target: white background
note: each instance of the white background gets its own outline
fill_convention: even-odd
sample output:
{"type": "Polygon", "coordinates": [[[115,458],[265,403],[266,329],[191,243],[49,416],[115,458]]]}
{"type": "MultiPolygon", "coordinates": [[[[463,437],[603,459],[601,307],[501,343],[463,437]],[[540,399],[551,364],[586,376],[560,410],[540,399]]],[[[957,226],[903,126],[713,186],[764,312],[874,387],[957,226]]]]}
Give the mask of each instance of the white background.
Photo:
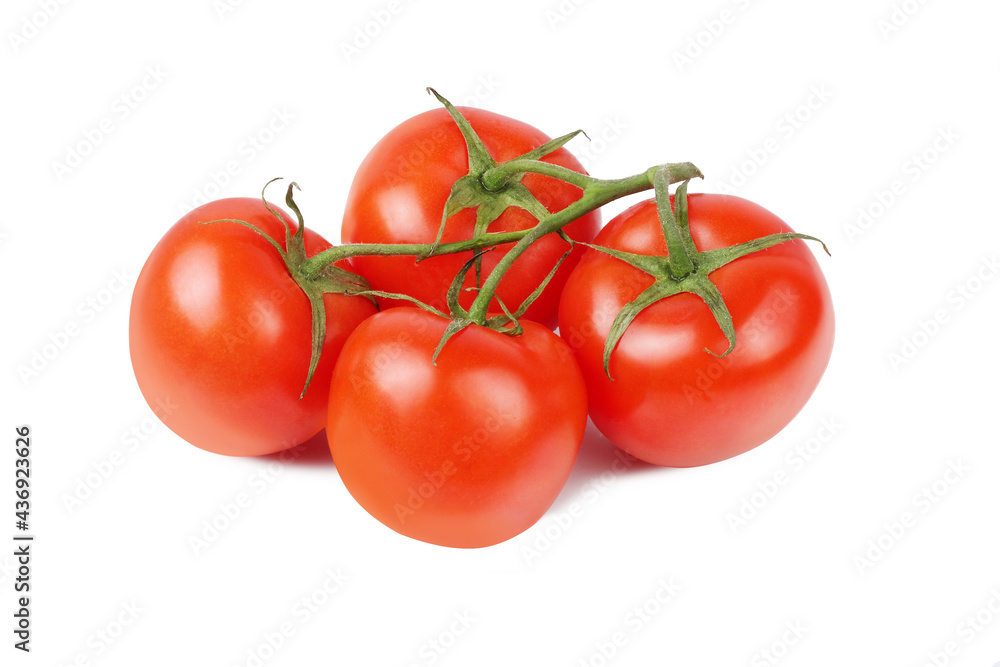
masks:
{"type": "MultiPolygon", "coordinates": [[[[169,3],[9,0],[3,10],[0,262],[4,326],[3,439],[12,450],[15,424],[33,428],[33,652],[13,650],[13,547],[1,549],[3,665],[255,665],[339,665],[925,665],[991,666],[1000,663],[1000,560],[997,410],[998,219],[995,206],[1000,6],[991,2],[716,0],[710,3],[377,1],[346,3],[187,0],[169,3]],[[834,255],[819,257],[833,292],[838,326],[833,362],[809,404],[781,434],[749,454],[692,471],[644,467],[611,476],[614,448],[592,431],[566,491],[539,526],[499,547],[468,551],[435,547],[398,536],[368,516],[346,493],[319,440],[306,463],[224,458],[195,449],[156,423],[135,385],[128,354],[127,323],[132,282],[157,239],[200,196],[253,196],[274,175],[297,179],[307,223],[334,241],[353,170],[380,135],[413,114],[435,107],[428,84],[452,99],[523,119],[553,136],[581,127],[591,135],[570,145],[596,176],[621,177],[667,161],[694,160],[707,175],[692,191],[733,191],[773,210],[796,229],[823,237],[834,255]],[[188,542],[242,492],[253,502],[198,555],[188,542]],[[72,323],[81,331],[28,378],[32,356],[72,323]],[[122,458],[106,480],[94,475],[117,450],[122,458]],[[75,150],[88,153],[68,172],[57,166],[75,150]],[[346,580],[336,592],[323,591],[331,572],[346,580]],[[799,466],[794,450],[809,444],[815,455],[799,466]],[[583,509],[569,524],[565,515],[574,502],[583,509]],[[322,601],[304,614],[301,598],[322,601]],[[669,602],[662,581],[679,588],[669,602]],[[219,176],[232,160],[240,173],[219,176]],[[787,484],[768,486],[783,471],[787,484]]],[[[13,535],[13,459],[2,456],[0,539],[13,535]]]]}

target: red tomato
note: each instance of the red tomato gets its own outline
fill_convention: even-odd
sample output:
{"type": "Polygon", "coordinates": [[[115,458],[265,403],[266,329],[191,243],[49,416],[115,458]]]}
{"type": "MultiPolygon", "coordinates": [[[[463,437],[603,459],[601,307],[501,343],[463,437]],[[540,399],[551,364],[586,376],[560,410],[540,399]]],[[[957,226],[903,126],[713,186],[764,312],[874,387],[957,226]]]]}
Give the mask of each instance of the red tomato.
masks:
{"type": "MultiPolygon", "coordinates": [[[[307,394],[300,400],[311,357],[311,310],[307,297],[292,278],[277,250],[258,234],[234,222],[198,223],[230,217],[254,224],[284,246],[285,228],[260,199],[235,198],[216,201],[200,207],[181,218],[156,245],[136,281],[130,316],[130,352],[136,378],[147,403],[170,429],[195,446],[220,454],[245,456],[271,453],[297,445],[314,435],[324,427],[329,383],[335,359],[346,338],[360,322],[375,312],[375,306],[365,298],[328,294],[323,297],[327,315],[324,350],[307,394]]],[[[308,228],[303,237],[309,255],[331,246],[308,228]]],[[[293,232],[297,225],[282,211],[293,232]]]]}
{"type": "MultiPolygon", "coordinates": [[[[376,144],[358,169],[351,187],[343,221],[342,240],[346,243],[433,243],[440,226],[444,207],[455,181],[469,172],[467,148],[459,128],[444,108],[414,116],[391,131],[376,144]]],[[[433,257],[417,264],[412,256],[354,258],[354,266],[371,282],[373,289],[410,295],[445,310],[445,295],[455,276],[472,253],[433,257]]],[[[531,126],[504,116],[479,109],[459,107],[497,163],[513,159],[547,142],[550,138],[531,126]]],[[[556,234],[541,239],[515,261],[496,293],[512,311],[537,288],[568,247],[556,234]]],[[[560,289],[582,253],[581,247],[568,257],[544,292],[530,307],[524,317],[555,328],[560,289]]],[[[551,213],[560,210],[581,197],[581,189],[546,176],[527,173],[521,181],[551,213]]],[[[472,238],[477,211],[467,208],[449,218],[441,242],[461,241],[472,238]]],[[[536,218],[521,208],[509,208],[489,226],[488,232],[507,232],[528,229],[536,225],[536,218]]],[[[601,225],[597,210],[570,223],[564,230],[573,240],[591,241],[601,225]]],[[[584,173],[581,163],[562,147],[542,160],[584,173]]],[[[483,279],[511,245],[504,245],[483,257],[483,279]]],[[[460,302],[467,309],[475,295],[467,291],[460,302]]],[[[466,287],[475,286],[475,272],[468,273],[466,287]]],[[[412,305],[399,300],[390,305],[412,305]]]]}
{"type": "Polygon", "coordinates": [[[567,480],[582,441],[586,422],[586,389],[572,353],[560,338],[539,324],[523,320],[524,334],[512,337],[474,324],[451,337],[432,366],[432,356],[449,321],[414,308],[393,308],[366,320],[346,342],[333,375],[327,433],[335,464],[349,492],[375,518],[403,535],[447,547],[482,547],[505,541],[532,526],[554,501],[567,480]]]}
{"type": "MultiPolygon", "coordinates": [[[[605,340],[617,312],[654,282],[652,276],[598,251],[589,251],[569,279],[560,303],[560,333],[573,347],[587,383],[591,419],[611,442],[642,460],[663,466],[686,467],[708,464],[743,453],[773,437],[799,412],[815,389],[831,355],[834,335],[834,315],[828,286],[810,249],[798,239],[738,259],[710,274],[731,312],[736,332],[736,348],[722,359],[706,352],[724,353],[729,344],[706,304],[699,297],[685,293],[664,299],[643,310],[625,331],[610,359],[611,382],[605,373],[602,362],[605,340]]],[[[776,216],[752,202],[734,196],[689,194],[690,231],[699,251],[716,249],[791,229],[776,216]]],[[[611,221],[596,238],[595,244],[639,254],[666,256],[667,250],[654,200],[636,204],[611,221]]]]}

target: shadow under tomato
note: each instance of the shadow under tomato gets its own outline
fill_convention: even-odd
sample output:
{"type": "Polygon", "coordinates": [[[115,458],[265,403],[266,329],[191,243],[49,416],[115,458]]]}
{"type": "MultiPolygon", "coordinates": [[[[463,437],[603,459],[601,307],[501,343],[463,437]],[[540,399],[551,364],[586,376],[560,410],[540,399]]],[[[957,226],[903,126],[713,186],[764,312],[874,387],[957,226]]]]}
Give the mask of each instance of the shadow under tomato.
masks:
{"type": "Polygon", "coordinates": [[[645,471],[650,472],[668,469],[661,466],[657,466],[638,459],[617,447],[609,440],[589,421],[578,457],[570,479],[579,474],[583,476],[583,481],[606,472],[626,474],[645,471]],[[616,464],[616,460],[622,463],[616,464]]]}
{"type": "Polygon", "coordinates": [[[308,466],[334,466],[325,430],[323,429],[313,437],[301,444],[284,451],[259,457],[265,461],[273,461],[280,464],[308,466]]]}
{"type": "Polygon", "coordinates": [[[673,469],[647,463],[628,454],[614,445],[588,420],[587,429],[576,461],[565,486],[548,512],[563,511],[573,503],[582,501],[585,489],[592,488],[601,493],[616,484],[621,478],[641,474],[654,474],[669,475],[673,469]]]}

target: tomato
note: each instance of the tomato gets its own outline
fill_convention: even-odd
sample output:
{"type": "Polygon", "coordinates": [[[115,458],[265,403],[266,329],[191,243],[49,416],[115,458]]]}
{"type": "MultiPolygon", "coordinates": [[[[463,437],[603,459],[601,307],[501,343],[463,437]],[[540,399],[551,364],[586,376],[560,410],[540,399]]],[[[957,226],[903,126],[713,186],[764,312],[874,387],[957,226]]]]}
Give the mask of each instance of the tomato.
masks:
{"type": "MultiPolygon", "coordinates": [[[[590,250],[570,277],[563,292],[559,314],[560,331],[574,349],[587,384],[590,415],[595,425],[611,442],[642,460],[663,466],[684,467],[713,463],[745,452],[773,437],[800,411],[816,387],[830,359],[834,336],[834,317],[829,289],[811,250],[799,239],[742,257],[710,273],[731,314],[735,328],[735,349],[725,357],[712,356],[704,348],[722,355],[729,343],[704,300],[688,292],[665,298],[644,309],[628,327],[610,358],[610,381],[602,365],[605,341],[617,312],[654,282],[652,276],[602,252],[590,250]]],[[[752,202],[733,196],[698,194],[688,196],[690,231],[698,250],[713,250],[791,229],[778,217],[752,202]]],[[[638,254],[667,256],[667,249],[654,200],[636,204],[612,220],[596,239],[595,244],[638,254]]]]}
{"type": "MultiPolygon", "coordinates": [[[[444,108],[414,116],[392,130],[375,145],[358,169],[350,189],[341,234],[344,243],[433,243],[440,227],[444,207],[455,181],[469,173],[468,149],[459,128],[444,108]]],[[[354,258],[355,265],[377,290],[407,294],[443,309],[448,286],[472,252],[430,258],[417,263],[412,256],[354,258]]],[[[516,120],[484,110],[459,107],[497,163],[513,159],[547,142],[549,138],[537,129],[516,120]]],[[[496,293],[512,311],[540,284],[567,249],[566,242],[554,234],[540,240],[514,262],[496,293]]],[[[581,189],[547,176],[526,173],[521,182],[552,213],[560,210],[581,197],[581,189]]],[[[559,294],[567,277],[583,252],[580,247],[567,258],[549,285],[524,316],[555,328],[559,294]]],[[[524,209],[511,206],[489,225],[488,232],[509,232],[532,228],[538,221],[524,209]]],[[[450,217],[441,242],[462,241],[473,237],[477,211],[469,207],[450,217]]],[[[563,229],[574,240],[591,241],[601,225],[598,211],[585,214],[563,229]]],[[[580,163],[563,147],[541,159],[583,173],[580,163]]],[[[494,267],[511,243],[483,256],[483,277],[494,267]]],[[[467,291],[460,302],[467,309],[475,295],[467,291]]],[[[475,286],[475,273],[466,277],[466,287],[475,286]]],[[[411,305],[399,300],[388,305],[411,305]]]]}
{"type": "MultiPolygon", "coordinates": [[[[133,367],[141,392],[154,412],[172,431],[199,448],[225,455],[256,455],[276,452],[306,441],[325,426],[328,386],[337,354],[349,334],[376,309],[366,298],[329,294],[323,296],[327,317],[323,352],[308,391],[300,401],[311,358],[311,307],[306,295],[292,277],[277,250],[263,237],[236,222],[200,223],[229,217],[250,222],[285,246],[285,228],[260,199],[238,198],[218,200],[197,208],[180,219],[158,242],[136,280],[130,315],[129,345],[133,367]]],[[[307,228],[304,232],[305,249],[310,255],[331,245],[307,228]]],[[[296,227],[285,212],[280,212],[293,231],[296,227]]]]}
{"type": "Polygon", "coordinates": [[[401,534],[430,543],[454,547],[482,547],[505,541],[532,526],[554,501],[567,480],[582,441],[586,422],[586,389],[572,353],[560,338],[538,323],[523,320],[524,334],[511,336],[473,324],[451,337],[433,364],[431,358],[449,322],[443,317],[412,308],[389,309],[363,322],[345,344],[335,370],[331,390],[327,434],[335,464],[350,494],[375,518],[401,534]]]}

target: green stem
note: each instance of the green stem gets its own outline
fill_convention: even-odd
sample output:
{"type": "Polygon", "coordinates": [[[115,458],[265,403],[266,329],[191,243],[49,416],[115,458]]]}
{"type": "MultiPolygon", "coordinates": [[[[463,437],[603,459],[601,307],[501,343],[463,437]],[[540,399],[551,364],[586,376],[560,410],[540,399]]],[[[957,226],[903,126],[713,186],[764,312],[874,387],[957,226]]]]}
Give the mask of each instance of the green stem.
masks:
{"type": "MultiPolygon", "coordinates": [[[[478,238],[441,244],[435,248],[433,244],[389,244],[367,243],[347,244],[330,248],[307,259],[298,269],[305,278],[317,277],[326,267],[348,258],[358,256],[414,256],[425,259],[433,249],[434,256],[474,251],[503,244],[520,242],[541,225],[532,229],[501,233],[487,233],[478,238]]],[[[652,188],[655,175],[662,166],[658,165],[634,176],[622,179],[604,180],[586,176],[570,170],[566,170],[574,179],[585,178],[584,196],[559,213],[545,218],[547,229],[542,235],[556,231],[573,220],[615,199],[652,188]]],[[[670,164],[671,176],[679,181],[701,175],[700,171],[691,163],[670,164]]],[[[536,173],[541,173],[550,167],[563,168],[532,160],[524,160],[521,166],[536,169],[536,173]]],[[[525,246],[517,252],[519,256],[524,250],[525,246]]]]}
{"type": "Polygon", "coordinates": [[[484,172],[480,180],[486,189],[494,192],[500,190],[514,175],[522,173],[535,173],[556,178],[584,189],[600,180],[588,175],[567,168],[560,165],[529,159],[515,159],[498,165],[484,172]]]}
{"type": "MultiPolygon", "coordinates": [[[[317,275],[330,265],[348,258],[358,256],[412,256],[423,257],[431,250],[432,244],[397,244],[357,243],[332,247],[309,258],[302,266],[302,271],[307,275],[317,275]]],[[[435,255],[453,254],[471,251],[519,241],[530,230],[521,230],[512,232],[498,233],[487,233],[477,239],[446,243],[438,245],[435,255]]]]}
{"type": "MultiPolygon", "coordinates": [[[[623,179],[609,180],[593,179],[584,189],[582,196],[576,201],[565,208],[545,218],[525,234],[501,259],[484,282],[468,312],[471,320],[478,323],[484,322],[495,292],[504,274],[522,253],[541,237],[560,229],[570,222],[616,199],[650,189],[654,184],[655,177],[662,167],[654,167],[640,174],[623,179]]],[[[690,162],[670,166],[667,181],[678,182],[701,173],[690,162]]]]}
{"type": "Polygon", "coordinates": [[[667,175],[660,177],[667,185],[701,176],[701,172],[691,163],[677,163],[652,167],[641,173],[627,178],[608,180],[597,179],[559,166],[534,160],[527,159],[508,162],[486,172],[492,182],[501,183],[516,174],[530,172],[548,175],[579,186],[584,191],[580,198],[562,210],[544,217],[531,229],[502,233],[487,233],[472,239],[441,244],[387,244],[369,243],[347,244],[327,249],[304,261],[297,269],[306,279],[318,276],[328,267],[340,261],[357,256],[413,256],[423,259],[433,256],[468,252],[510,243],[515,244],[501,259],[481,287],[469,311],[470,319],[477,323],[484,324],[497,287],[504,274],[518,257],[533,243],[545,235],[558,231],[574,220],[614,200],[653,188],[658,174],[662,171],[667,175]]]}
{"type": "MultiPolygon", "coordinates": [[[[692,272],[696,266],[685,242],[686,222],[686,211],[681,211],[678,203],[677,216],[671,208],[669,193],[669,186],[673,181],[671,172],[668,167],[656,172],[654,179],[655,194],[658,212],[667,246],[670,272],[676,280],[681,280],[692,272]],[[683,216],[684,220],[678,220],[679,216],[683,216]]],[[[680,202],[682,198],[679,195],[675,201],[680,202]]]]}

